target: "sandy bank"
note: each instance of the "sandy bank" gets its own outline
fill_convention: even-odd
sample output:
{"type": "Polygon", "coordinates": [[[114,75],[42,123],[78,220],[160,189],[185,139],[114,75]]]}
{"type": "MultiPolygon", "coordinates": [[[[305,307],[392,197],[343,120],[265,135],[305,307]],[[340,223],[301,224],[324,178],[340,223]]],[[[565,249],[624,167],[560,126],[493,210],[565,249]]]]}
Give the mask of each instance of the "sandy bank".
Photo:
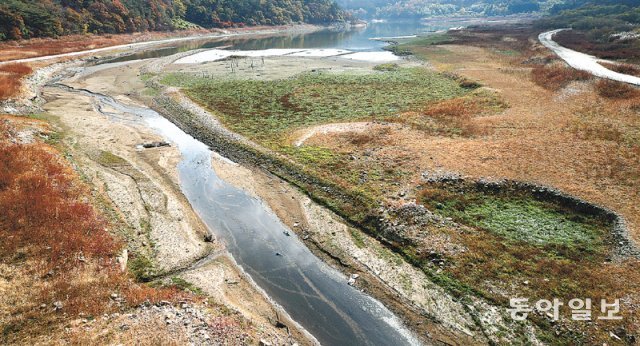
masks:
{"type": "Polygon", "coordinates": [[[354,52],[346,50],[336,49],[274,49],[241,51],[237,50],[228,50],[212,49],[190,55],[177,60],[174,64],[196,64],[222,60],[231,57],[249,57],[260,58],[278,56],[313,57],[318,58],[339,57],[344,59],[368,62],[391,62],[400,60],[401,58],[388,51],[378,52],[354,52]]]}
{"type": "MultiPolygon", "coordinates": [[[[250,323],[246,330],[257,339],[280,345],[301,344],[314,344],[313,339],[294,324],[280,308],[274,306],[268,297],[247,280],[242,272],[228,256],[219,242],[205,242],[205,235],[209,233],[180,191],[176,167],[181,158],[176,147],[141,149],[140,144],[163,140],[150,130],[127,120],[127,114],[120,114],[114,109],[98,108],[90,96],[47,86],[43,92],[47,102],[44,107],[64,133],[79,168],[99,193],[105,196],[110,206],[123,222],[122,232],[127,241],[129,252],[135,256],[144,256],[152,259],[154,266],[148,270],[150,275],[161,275],[174,272],[185,278],[211,296],[215,301],[242,315],[250,323]],[[190,271],[189,265],[208,254],[221,251],[222,255],[190,271]],[[288,328],[275,327],[279,323],[285,324],[288,328]],[[104,112],[111,114],[112,120],[105,116],[104,112]]],[[[72,86],[113,94],[119,101],[131,104],[141,104],[143,100],[137,92],[130,93],[126,90],[141,90],[138,68],[145,63],[137,63],[97,71],[69,81],[72,86]]]]}

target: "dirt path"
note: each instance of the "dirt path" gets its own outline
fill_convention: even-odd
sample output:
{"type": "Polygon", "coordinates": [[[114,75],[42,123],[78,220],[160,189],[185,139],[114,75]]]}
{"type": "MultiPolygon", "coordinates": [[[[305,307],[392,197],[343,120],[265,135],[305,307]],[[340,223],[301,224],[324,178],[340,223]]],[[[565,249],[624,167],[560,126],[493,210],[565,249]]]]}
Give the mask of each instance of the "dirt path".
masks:
{"type": "Polygon", "coordinates": [[[569,49],[561,46],[553,40],[553,36],[557,33],[569,29],[559,29],[551,31],[545,32],[539,35],[539,41],[546,47],[550,49],[572,67],[579,70],[586,71],[598,77],[604,78],[635,85],[640,85],[640,78],[635,76],[619,73],[608,69],[601,65],[599,62],[615,63],[569,49]]]}
{"type": "Polygon", "coordinates": [[[303,129],[294,133],[291,140],[296,147],[302,146],[307,140],[316,135],[323,134],[351,132],[364,132],[375,124],[374,122],[352,122],[350,123],[337,123],[321,125],[303,129]]]}

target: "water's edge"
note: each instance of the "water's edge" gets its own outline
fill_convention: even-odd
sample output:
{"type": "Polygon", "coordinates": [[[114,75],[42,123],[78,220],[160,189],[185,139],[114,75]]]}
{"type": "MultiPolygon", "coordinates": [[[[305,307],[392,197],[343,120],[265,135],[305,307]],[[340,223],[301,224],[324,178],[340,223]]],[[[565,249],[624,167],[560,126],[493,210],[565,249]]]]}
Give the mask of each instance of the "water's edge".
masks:
{"type": "Polygon", "coordinates": [[[178,168],[181,190],[205,224],[224,242],[235,260],[251,280],[270,298],[323,344],[338,344],[353,343],[370,345],[387,344],[418,344],[419,342],[394,314],[378,301],[348,285],[346,277],[316,257],[266,206],[262,201],[221,180],[211,168],[211,152],[209,148],[151,109],[121,104],[109,96],[95,93],[88,90],[77,90],[64,86],[68,91],[77,92],[90,96],[99,104],[127,115],[127,120],[148,127],[177,146],[182,156],[178,168]]]}

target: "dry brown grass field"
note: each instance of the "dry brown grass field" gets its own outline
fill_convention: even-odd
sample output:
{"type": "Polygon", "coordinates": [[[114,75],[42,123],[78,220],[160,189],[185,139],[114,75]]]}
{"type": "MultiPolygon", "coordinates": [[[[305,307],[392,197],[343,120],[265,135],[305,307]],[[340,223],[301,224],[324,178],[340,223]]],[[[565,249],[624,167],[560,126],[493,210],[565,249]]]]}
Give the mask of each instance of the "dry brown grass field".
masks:
{"type": "Polygon", "coordinates": [[[0,100],[6,99],[15,96],[20,93],[20,90],[22,86],[22,80],[25,76],[29,75],[32,71],[31,67],[26,64],[7,64],[3,65],[0,65],[0,100]]]}
{"type": "MultiPolygon", "coordinates": [[[[491,135],[474,138],[434,138],[412,142],[433,157],[431,165],[477,177],[507,178],[550,185],[620,212],[628,219],[631,233],[636,240],[640,240],[640,206],[631,202],[640,198],[640,121],[638,105],[640,99],[636,88],[608,81],[595,81],[579,72],[566,70],[555,63],[530,67],[522,61],[536,55],[543,56],[549,53],[542,47],[534,43],[519,56],[505,56],[487,49],[470,46],[450,45],[433,48],[415,48],[439,69],[451,71],[478,81],[487,87],[497,90],[502,99],[510,106],[507,110],[490,116],[476,117],[474,121],[478,127],[490,129],[491,135]],[[558,69],[565,82],[559,83],[553,77],[548,86],[538,80],[537,71],[545,68],[558,69]],[[626,94],[624,98],[603,97],[622,91],[626,94]],[[565,88],[557,88],[558,84],[564,84],[565,88]],[[606,89],[616,89],[612,93],[606,89]]],[[[498,37],[494,41],[504,44],[505,40],[498,37]]]]}
{"type": "MultiPolygon", "coordinates": [[[[435,69],[479,82],[485,91],[493,93],[507,108],[478,104],[478,97],[459,98],[428,105],[421,111],[402,114],[397,121],[412,126],[388,127],[383,131],[373,128],[365,134],[355,132],[315,135],[305,145],[321,147],[353,157],[341,170],[353,172],[369,172],[370,191],[374,190],[379,182],[385,203],[402,205],[404,191],[417,190],[417,200],[426,204],[445,192],[438,190],[430,191],[424,188],[424,173],[458,173],[471,179],[508,179],[550,186],[595,204],[614,210],[625,218],[631,236],[636,242],[640,241],[640,144],[640,89],[623,84],[600,80],[566,66],[535,40],[536,32],[518,31],[489,31],[454,33],[455,42],[442,45],[408,45],[409,49],[432,64],[435,69]],[[444,128],[457,131],[439,131],[444,128]]],[[[448,245],[438,247],[427,241],[415,245],[415,257],[422,258],[423,254],[441,253],[452,262],[443,269],[451,276],[494,297],[504,296],[505,292],[539,298],[553,295],[568,299],[576,295],[595,298],[618,297],[623,299],[624,323],[616,325],[599,322],[586,325],[577,323],[567,329],[584,333],[581,343],[618,343],[609,334],[624,331],[636,334],[640,329],[637,307],[639,301],[640,275],[638,259],[630,258],[611,263],[605,257],[565,253],[563,259],[553,258],[539,247],[522,244],[514,246],[488,233],[437,229],[426,231],[445,235],[448,245]],[[455,248],[467,248],[467,253],[456,252],[455,248]]],[[[444,196],[442,200],[465,199],[458,194],[444,196]]]]}

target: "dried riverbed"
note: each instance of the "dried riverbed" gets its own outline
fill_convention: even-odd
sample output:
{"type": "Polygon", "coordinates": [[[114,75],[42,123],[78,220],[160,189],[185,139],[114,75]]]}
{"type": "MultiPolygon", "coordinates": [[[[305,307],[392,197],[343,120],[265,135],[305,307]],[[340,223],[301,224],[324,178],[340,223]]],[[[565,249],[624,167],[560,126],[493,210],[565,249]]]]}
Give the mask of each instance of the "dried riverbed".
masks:
{"type": "MultiPolygon", "coordinates": [[[[109,149],[115,152],[114,156],[121,158],[125,161],[132,160],[131,155],[139,155],[141,149],[133,149],[138,151],[131,152],[131,148],[140,148],[133,141],[138,143],[158,141],[160,139],[154,138],[146,138],[142,140],[132,135],[131,128],[136,128],[137,130],[144,131],[144,124],[140,123],[136,116],[146,119],[147,115],[142,107],[128,107],[123,108],[122,102],[129,104],[136,104],[137,102],[129,97],[134,95],[123,95],[114,91],[113,87],[103,87],[106,85],[115,85],[116,90],[119,85],[127,85],[127,88],[136,88],[141,87],[134,81],[127,82],[123,79],[126,75],[135,77],[139,74],[136,71],[137,66],[133,65],[115,65],[113,70],[105,69],[100,69],[91,74],[81,74],[76,79],[72,79],[64,82],[77,88],[78,91],[58,87],[55,91],[51,90],[51,96],[58,99],[58,100],[47,103],[48,110],[53,113],[61,115],[61,111],[57,111],[58,102],[68,104],[71,99],[78,98],[93,97],[93,100],[86,100],[93,103],[94,113],[96,116],[107,115],[112,119],[100,121],[105,127],[111,121],[115,121],[114,127],[122,127],[124,131],[128,130],[130,132],[123,137],[127,139],[125,146],[129,152],[116,150],[112,148],[109,149]],[[94,88],[103,93],[114,93],[118,94],[117,101],[107,98],[81,90],[86,89],[90,90],[94,88]],[[117,71],[121,73],[113,73],[117,71]],[[96,115],[95,109],[98,111],[96,115]]],[[[352,329],[357,332],[353,336],[349,337],[367,343],[383,340],[387,337],[392,337],[388,340],[402,340],[392,334],[396,333],[402,333],[403,328],[400,326],[400,322],[383,307],[366,296],[361,294],[346,284],[346,278],[338,276],[329,272],[321,266],[317,268],[307,267],[310,263],[316,263],[312,260],[306,264],[298,261],[292,262],[293,268],[303,265],[305,273],[302,277],[307,279],[311,287],[318,286],[314,289],[320,297],[329,294],[331,298],[321,299],[320,302],[336,302],[337,305],[330,305],[342,316],[347,318],[347,315],[338,312],[353,303],[365,310],[364,315],[353,310],[349,314],[346,324],[332,324],[336,327],[340,325],[343,332],[336,333],[334,330],[332,338],[336,337],[340,340],[346,341],[350,331],[352,329]],[[348,300],[339,302],[344,290],[351,292],[345,296],[348,300]],[[375,323],[381,323],[390,326],[385,328],[375,327],[375,323]],[[375,313],[375,318],[370,317],[363,319],[359,316],[365,316],[370,313],[375,313]],[[319,286],[330,285],[338,285],[332,288],[319,286]],[[349,300],[355,298],[356,302],[350,302],[349,300]],[[375,321],[379,318],[379,322],[375,321]]],[[[251,257],[244,257],[245,246],[240,246],[233,244],[228,244],[230,250],[234,253],[234,257],[239,258],[242,262],[239,264],[246,266],[247,260],[254,257],[259,263],[266,264],[273,260],[279,260],[278,253],[285,254],[285,261],[290,254],[292,245],[290,242],[287,247],[277,251],[275,257],[273,251],[268,251],[256,257],[255,249],[248,253],[251,257]]],[[[163,122],[161,118],[157,118],[160,123],[155,120],[148,120],[147,126],[151,126],[167,137],[181,149],[182,155],[189,153],[195,149],[196,142],[192,143],[193,139],[189,140],[188,138],[182,139],[174,135],[175,131],[171,130],[168,122],[164,125],[159,125],[163,122]]],[[[228,226],[237,227],[237,226],[244,227],[238,219],[231,224],[216,224],[220,219],[220,217],[209,219],[208,211],[201,209],[209,204],[199,205],[198,198],[194,199],[195,193],[199,193],[199,189],[207,187],[199,182],[193,181],[197,183],[193,187],[197,189],[190,192],[187,190],[186,195],[190,200],[191,204],[196,206],[196,210],[205,221],[206,224],[210,227],[223,229],[228,226]],[[215,223],[217,227],[213,226],[215,223]]],[[[200,251],[201,242],[196,241],[193,248],[184,248],[171,254],[156,257],[159,263],[166,263],[165,259],[169,257],[173,260],[189,254],[185,260],[188,263],[206,254],[206,251],[200,251]]],[[[162,255],[163,248],[169,250],[175,247],[170,243],[166,243],[167,237],[165,234],[156,234],[158,231],[158,223],[151,222],[151,240],[148,244],[153,244],[149,257],[155,254],[162,255]]],[[[181,159],[188,164],[179,164],[178,175],[180,183],[184,192],[185,186],[184,187],[185,179],[192,179],[198,177],[201,173],[194,171],[184,171],[190,164],[196,164],[192,167],[199,167],[201,163],[205,163],[206,170],[206,158],[199,158],[197,162],[193,161],[188,157],[181,159]]],[[[120,209],[126,209],[127,203],[132,204],[131,202],[122,200],[122,195],[126,195],[125,191],[114,186],[116,179],[112,179],[108,182],[105,182],[107,191],[113,191],[113,198],[120,209]]],[[[207,282],[206,277],[200,272],[208,266],[199,266],[196,272],[190,274],[187,272],[182,276],[195,281],[194,285],[205,288],[210,287],[211,283],[207,282]]],[[[106,147],[113,147],[113,143],[117,143],[118,140],[106,135],[110,130],[102,128],[96,133],[101,133],[95,138],[88,138],[87,141],[96,140],[106,147]]],[[[254,272],[257,262],[248,271],[251,276],[258,281],[259,285],[263,287],[270,287],[271,279],[264,280],[259,272],[254,272]]],[[[293,305],[285,300],[280,302],[288,311],[291,309],[301,309],[305,310],[305,304],[297,303],[293,305]]],[[[219,185],[214,183],[212,191],[213,195],[226,196],[230,193],[234,194],[233,189],[220,190],[216,190],[219,185]]],[[[270,223],[274,222],[279,223],[274,217],[273,221],[269,221],[271,217],[267,214],[260,214],[256,220],[259,224],[263,224],[267,227],[264,222],[270,223]]],[[[245,230],[237,229],[234,238],[230,238],[226,236],[221,237],[228,242],[233,239],[237,241],[244,236],[245,230]]],[[[164,164],[168,166],[172,166],[176,164],[175,157],[163,160],[164,164]]],[[[416,342],[406,331],[402,338],[406,338],[407,342],[412,344],[416,342]]],[[[122,170],[122,165],[119,160],[113,160],[118,162],[112,166],[111,169],[122,170]]],[[[177,240],[172,243],[183,247],[190,243],[177,240]]],[[[157,197],[147,196],[146,201],[153,203],[157,201],[157,197]]],[[[134,212],[136,208],[128,208],[125,213],[134,215],[139,214],[134,212]]],[[[80,123],[73,126],[88,127],[93,127],[92,125],[80,123]]],[[[180,269],[182,267],[181,263],[177,263],[171,267],[180,269]]],[[[307,321],[305,327],[307,327],[311,321],[318,321],[318,317],[307,321]]],[[[319,334],[324,340],[328,342],[328,335],[319,334]]],[[[241,202],[243,197],[239,194],[235,203],[241,202]]],[[[170,269],[171,268],[158,268],[159,273],[170,269]]],[[[154,206],[150,205],[143,205],[148,209],[154,210],[154,206]]],[[[302,252],[307,251],[304,246],[298,245],[302,252]]],[[[152,149],[156,151],[165,150],[176,150],[173,148],[165,149],[152,149]]],[[[178,220],[184,220],[183,216],[177,215],[178,220]]],[[[128,190],[136,190],[133,184],[128,190]]],[[[210,288],[206,291],[215,292],[215,289],[210,288]]],[[[176,175],[173,171],[171,175],[175,180],[176,175]]],[[[273,294],[273,287],[270,292],[267,290],[270,296],[273,294]]],[[[270,268],[276,268],[275,262],[270,268]]],[[[291,322],[283,322],[287,325],[291,325],[291,322]]],[[[286,315],[282,310],[280,316],[286,315]]],[[[131,223],[136,223],[136,220],[132,220],[131,223]]],[[[296,320],[302,315],[298,314],[296,320]]],[[[277,231],[282,236],[282,231],[277,231]]],[[[278,299],[283,299],[281,294],[278,299]]],[[[141,153],[147,153],[144,149],[141,153]]],[[[254,208],[246,205],[249,209],[254,208]]],[[[146,197],[142,196],[144,202],[146,197]]],[[[269,278],[270,274],[265,273],[269,278]]],[[[224,205],[219,206],[224,209],[224,205]]],[[[227,207],[232,207],[232,205],[227,205],[227,207]]],[[[307,262],[311,258],[303,261],[307,262]]],[[[129,172],[128,176],[133,175],[129,172]]],[[[143,221],[138,223],[145,224],[143,221]]],[[[156,119],[152,117],[147,119],[156,119]]],[[[135,182],[137,179],[132,178],[135,182]]],[[[248,313],[251,311],[244,310],[248,313]]],[[[214,178],[213,174],[210,178],[214,178]]],[[[318,305],[316,309],[322,305],[318,305]]],[[[286,317],[285,319],[280,321],[286,321],[286,317]]],[[[92,119],[92,124],[95,119],[92,119]]],[[[107,163],[106,166],[111,166],[107,163]]],[[[208,196],[213,196],[209,193],[208,196]]],[[[221,201],[216,202],[221,204],[221,201]]],[[[281,269],[286,269],[286,266],[281,269]]],[[[322,327],[327,329],[327,326],[322,327]]],[[[316,333],[319,330],[315,329],[316,333]]],[[[222,203],[224,204],[232,201],[222,203]]],[[[208,171],[212,172],[209,168],[208,171]]],[[[206,147],[202,147],[206,150],[206,147]]]]}
{"type": "MultiPolygon", "coordinates": [[[[382,300],[391,308],[410,322],[411,327],[433,340],[451,343],[483,343],[524,337],[537,343],[531,329],[510,326],[510,321],[503,310],[481,301],[474,302],[475,311],[471,314],[466,307],[429,280],[425,275],[408,264],[399,256],[393,254],[377,241],[346,225],[339,217],[318,206],[298,191],[272,176],[266,175],[259,169],[252,171],[222,158],[212,161],[219,175],[253,194],[261,197],[305,242],[317,254],[347,274],[359,274],[354,284],[382,300]],[[509,335],[499,332],[500,329],[519,331],[509,335]]],[[[159,98],[158,107],[182,128],[204,141],[224,155],[243,163],[264,168],[293,181],[297,179],[313,185],[313,178],[300,177],[298,172],[287,167],[286,160],[273,153],[222,127],[213,115],[176,93],[175,89],[168,88],[163,96],[159,98]]],[[[229,62],[219,61],[195,65],[168,65],[168,71],[205,75],[211,78],[228,78],[232,72],[234,78],[268,80],[272,78],[286,78],[305,71],[318,70],[320,65],[328,73],[370,73],[375,63],[345,61],[337,57],[329,59],[305,59],[283,56],[264,58],[264,67],[252,68],[250,58],[238,61],[239,68],[233,72],[229,70],[229,62]]],[[[401,63],[408,66],[415,66],[419,62],[408,60],[401,63]]]]}

